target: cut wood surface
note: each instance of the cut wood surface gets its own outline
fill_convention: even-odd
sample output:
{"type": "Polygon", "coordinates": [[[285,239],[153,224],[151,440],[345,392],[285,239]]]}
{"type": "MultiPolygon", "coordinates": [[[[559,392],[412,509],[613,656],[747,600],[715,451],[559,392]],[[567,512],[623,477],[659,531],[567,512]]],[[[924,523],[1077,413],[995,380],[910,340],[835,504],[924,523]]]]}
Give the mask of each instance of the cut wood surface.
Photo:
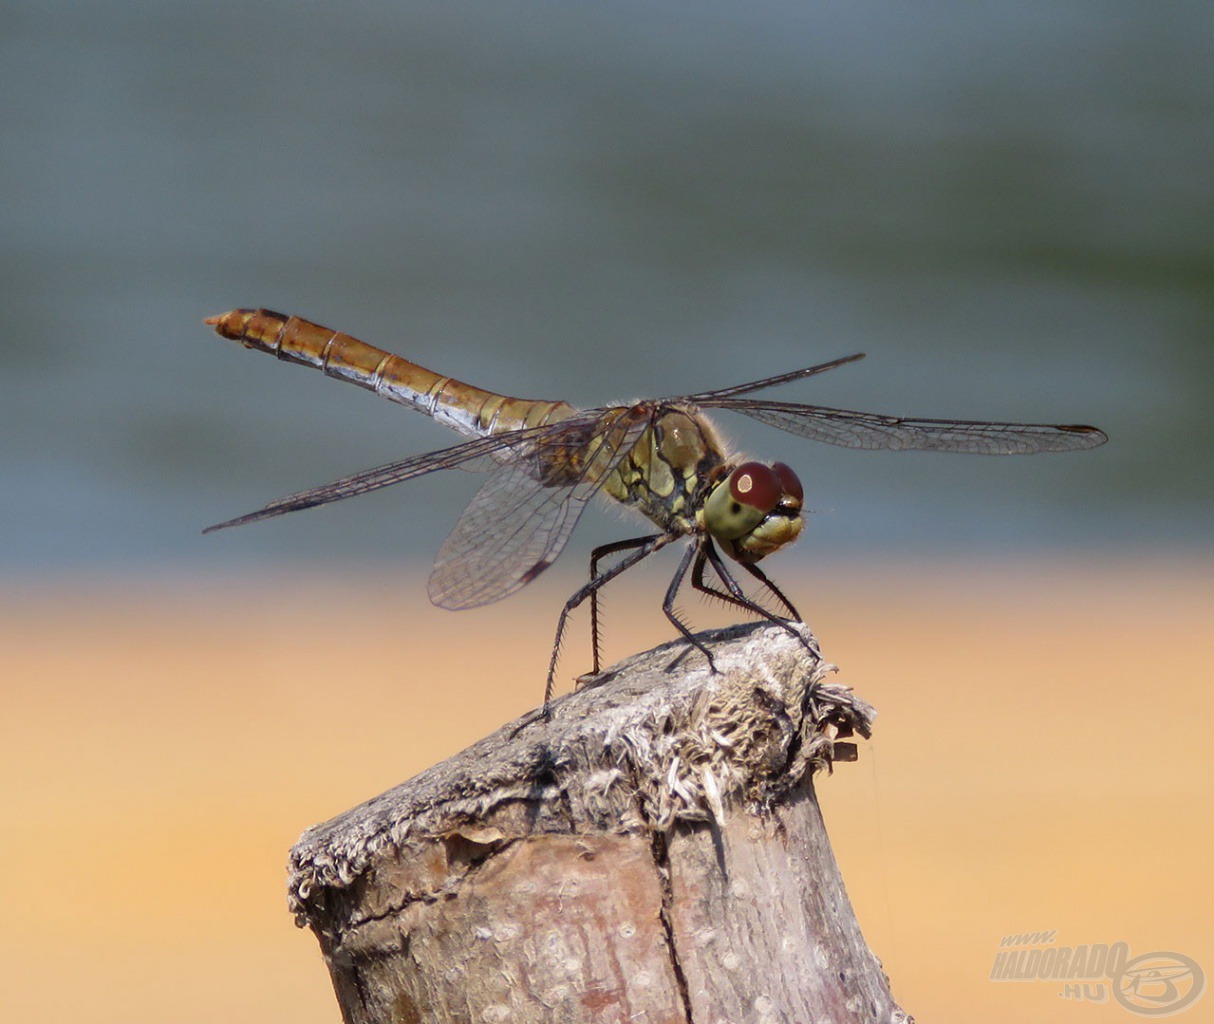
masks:
{"type": "Polygon", "coordinates": [[[649,1024],[909,1022],[894,1002],[879,962],[865,945],[838,872],[814,795],[813,772],[855,757],[855,746],[838,739],[869,732],[874,712],[848,689],[827,680],[832,667],[781,628],[763,624],[701,634],[719,671],[678,642],[629,658],[554,702],[548,719],[534,711],[402,785],[306,832],[291,853],[290,899],[298,922],[318,934],[343,1014],[350,1024],[490,1022],[645,1022],[649,1024]]]}

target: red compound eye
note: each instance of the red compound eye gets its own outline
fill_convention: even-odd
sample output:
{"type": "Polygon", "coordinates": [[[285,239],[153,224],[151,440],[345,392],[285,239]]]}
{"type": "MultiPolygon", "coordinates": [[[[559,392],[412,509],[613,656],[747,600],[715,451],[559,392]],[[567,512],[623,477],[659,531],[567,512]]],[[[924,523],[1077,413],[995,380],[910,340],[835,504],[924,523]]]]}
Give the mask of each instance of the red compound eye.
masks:
{"type": "Polygon", "coordinates": [[[799,502],[803,501],[804,495],[802,484],[794,471],[788,465],[781,462],[772,463],[772,469],[780,481],[784,494],[793,497],[799,502]]]}
{"type": "Polygon", "coordinates": [[[730,493],[736,501],[766,513],[775,507],[784,492],[784,487],[779,477],[773,468],[757,462],[747,462],[739,466],[734,470],[729,479],[730,493]]]}

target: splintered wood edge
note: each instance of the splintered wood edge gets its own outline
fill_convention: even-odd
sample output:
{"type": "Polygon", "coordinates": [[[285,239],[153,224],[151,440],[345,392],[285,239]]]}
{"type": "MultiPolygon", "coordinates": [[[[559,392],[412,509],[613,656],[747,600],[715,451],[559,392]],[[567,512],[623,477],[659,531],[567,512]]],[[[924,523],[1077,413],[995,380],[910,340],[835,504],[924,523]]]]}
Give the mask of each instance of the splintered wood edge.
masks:
{"type": "Polygon", "coordinates": [[[534,711],[387,792],[306,831],[290,853],[289,903],[299,925],[307,925],[324,891],[349,888],[379,856],[394,855],[414,839],[457,835],[478,844],[537,832],[622,833],[668,828],[677,820],[721,820],[725,806],[739,802],[759,808],[776,800],[815,770],[829,769],[833,760],[854,760],[855,746],[835,739],[869,735],[876,711],[845,687],[822,680],[837,667],[822,661],[813,635],[803,631],[810,649],[779,627],[761,622],[698,635],[712,652],[718,672],[710,671],[703,656],[676,642],[628,658],[553,702],[549,719],[534,711]]]}

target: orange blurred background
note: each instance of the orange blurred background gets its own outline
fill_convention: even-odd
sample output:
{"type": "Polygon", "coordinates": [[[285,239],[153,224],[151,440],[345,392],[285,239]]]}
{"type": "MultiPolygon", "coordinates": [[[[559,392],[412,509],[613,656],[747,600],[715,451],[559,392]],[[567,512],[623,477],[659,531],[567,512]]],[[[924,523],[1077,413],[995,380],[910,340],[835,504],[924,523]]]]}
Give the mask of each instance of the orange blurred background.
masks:
{"type": "MultiPolygon", "coordinates": [[[[6,926],[0,934],[0,1020],[335,1022],[340,1018],[314,938],[294,927],[286,909],[283,864],[300,831],[411,776],[537,703],[556,610],[573,575],[541,581],[507,604],[455,615],[428,606],[422,578],[278,573],[273,578],[131,579],[122,586],[48,582],[2,592],[0,655],[8,680],[2,729],[4,827],[0,835],[6,926]]],[[[1212,692],[1209,627],[1214,618],[1210,559],[1109,559],[835,565],[789,584],[844,681],[879,709],[877,732],[859,759],[818,782],[827,824],[865,935],[886,966],[896,999],[922,1021],[1036,1022],[1131,1019],[1122,1007],[1065,1002],[1058,983],[993,983],[988,977],[1002,936],[1056,928],[1059,945],[1127,942],[1133,953],[1175,950],[1214,970],[1214,903],[1209,884],[1212,692]]],[[[607,596],[608,657],[613,659],[671,638],[658,607],[663,583],[645,571],[607,596]]],[[[576,622],[561,678],[586,669],[585,620],[576,622]]],[[[699,625],[720,619],[708,609],[691,608],[699,625]]],[[[1208,1019],[1201,1005],[1181,1019],[1208,1019]]]]}
{"type": "MultiPolygon", "coordinates": [[[[645,3],[149,3],[18,0],[2,12],[0,435],[0,788],[0,1022],[336,1022],[337,1010],[315,942],[285,912],[285,854],[301,830],[398,783],[536,705],[557,613],[594,546],[638,532],[592,512],[557,567],[506,603],[453,616],[425,602],[425,567],[477,484],[469,474],[439,474],[329,510],[203,538],[203,527],[291,492],[455,442],[443,429],[318,375],[287,370],[215,337],[201,319],[238,305],[265,305],[314,319],[481,386],[584,405],[730,385],[864,350],[869,360],[770,396],[898,415],[1098,424],[1111,443],[1084,456],[1019,460],[867,455],[810,444],[738,416],[720,426],[741,450],[794,465],[806,484],[813,536],[770,567],[850,684],[879,709],[876,739],[819,786],[828,824],[866,936],[887,966],[897,998],[922,1021],[1126,1020],[1125,1009],[1062,1001],[1057,984],[989,981],[1001,937],[1056,929],[1060,946],[1126,941],[1134,952],[1178,951],[1214,972],[1210,862],[1214,391],[1213,4],[961,4],[645,3]]],[[[672,638],[658,607],[669,576],[645,566],[606,595],[610,660],[672,638]]],[[[563,680],[588,667],[585,618],[575,620],[563,680]]],[[[1214,1019],[1214,994],[1179,1020],[1214,1019]]],[[[732,618],[689,606],[698,627],[732,618]]]]}

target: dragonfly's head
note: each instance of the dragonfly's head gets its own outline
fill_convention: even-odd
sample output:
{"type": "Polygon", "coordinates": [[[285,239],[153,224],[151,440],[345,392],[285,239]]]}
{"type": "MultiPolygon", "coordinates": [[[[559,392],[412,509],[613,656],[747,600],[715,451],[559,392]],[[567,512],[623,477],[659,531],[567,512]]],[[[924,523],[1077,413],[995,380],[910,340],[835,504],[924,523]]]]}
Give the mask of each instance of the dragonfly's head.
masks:
{"type": "Polygon", "coordinates": [[[706,499],[697,517],[699,525],[715,540],[729,556],[742,563],[754,563],[797,538],[803,528],[802,510],[803,488],[795,473],[787,464],[777,462],[769,466],[758,462],[746,462],[736,467],[718,482],[706,499]]]}

